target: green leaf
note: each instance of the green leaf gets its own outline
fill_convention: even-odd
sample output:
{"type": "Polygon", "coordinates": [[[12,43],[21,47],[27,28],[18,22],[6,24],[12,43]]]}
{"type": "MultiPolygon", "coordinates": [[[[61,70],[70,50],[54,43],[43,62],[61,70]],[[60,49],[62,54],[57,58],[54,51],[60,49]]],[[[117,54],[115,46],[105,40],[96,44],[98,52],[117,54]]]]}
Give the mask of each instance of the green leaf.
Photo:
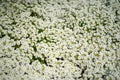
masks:
{"type": "Polygon", "coordinates": [[[89,50],[88,54],[90,54],[94,51],[91,50],[89,50]]]}
{"type": "Polygon", "coordinates": [[[37,49],[35,45],[34,44],[33,49],[36,53],[37,51],[37,49]]]}
{"type": "Polygon", "coordinates": [[[38,33],[41,33],[45,30],[42,29],[38,29],[38,33]]]}
{"type": "Polygon", "coordinates": [[[101,55],[97,53],[97,54],[94,55],[97,57],[99,57],[101,55]]]}
{"type": "Polygon", "coordinates": [[[16,44],[13,46],[15,50],[16,50],[16,49],[21,47],[21,43],[20,45],[16,44]]]}
{"type": "Polygon", "coordinates": [[[73,57],[77,60],[78,60],[79,55],[78,54],[73,57]]]}

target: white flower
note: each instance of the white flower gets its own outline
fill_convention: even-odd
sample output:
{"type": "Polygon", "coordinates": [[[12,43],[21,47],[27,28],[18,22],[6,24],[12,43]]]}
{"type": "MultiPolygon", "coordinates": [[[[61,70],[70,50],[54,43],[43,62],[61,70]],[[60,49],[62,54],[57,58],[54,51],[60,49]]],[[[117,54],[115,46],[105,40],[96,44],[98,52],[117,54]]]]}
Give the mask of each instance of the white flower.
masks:
{"type": "Polygon", "coordinates": [[[40,0],[26,0],[10,1],[1,1],[0,8],[0,65],[0,79],[13,80],[19,79],[28,80],[72,80],[76,79],[77,80],[86,80],[89,78],[90,80],[95,79],[101,80],[108,79],[119,79],[119,60],[120,54],[119,56],[120,49],[119,38],[120,40],[119,33],[119,21],[118,21],[120,10],[119,12],[118,0],[103,1],[93,0],[75,0],[73,1],[69,0],[63,1],[65,0],[52,0],[48,1],[40,0]]]}

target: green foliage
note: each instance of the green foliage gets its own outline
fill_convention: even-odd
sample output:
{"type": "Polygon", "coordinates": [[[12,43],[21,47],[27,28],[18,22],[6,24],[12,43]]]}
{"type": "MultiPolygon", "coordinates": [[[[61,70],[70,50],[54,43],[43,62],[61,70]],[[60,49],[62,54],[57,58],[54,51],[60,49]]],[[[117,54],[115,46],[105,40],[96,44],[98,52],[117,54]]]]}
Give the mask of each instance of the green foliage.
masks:
{"type": "Polygon", "coordinates": [[[47,65],[46,58],[44,54],[42,54],[43,59],[39,58],[41,57],[37,57],[33,55],[32,54],[32,59],[30,59],[30,64],[34,63],[33,62],[37,60],[42,64],[43,64],[47,65]]]}
{"type": "Polygon", "coordinates": [[[73,57],[77,60],[79,59],[79,55],[78,54],[73,57]]]}

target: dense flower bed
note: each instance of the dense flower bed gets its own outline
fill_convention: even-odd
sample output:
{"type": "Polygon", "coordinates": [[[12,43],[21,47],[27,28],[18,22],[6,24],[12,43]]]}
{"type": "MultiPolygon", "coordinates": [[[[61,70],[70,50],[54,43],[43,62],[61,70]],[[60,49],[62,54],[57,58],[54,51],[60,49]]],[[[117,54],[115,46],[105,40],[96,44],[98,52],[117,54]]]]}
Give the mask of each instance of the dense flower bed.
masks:
{"type": "Polygon", "coordinates": [[[0,0],[0,80],[119,80],[120,78],[120,4],[119,0],[0,0]]]}

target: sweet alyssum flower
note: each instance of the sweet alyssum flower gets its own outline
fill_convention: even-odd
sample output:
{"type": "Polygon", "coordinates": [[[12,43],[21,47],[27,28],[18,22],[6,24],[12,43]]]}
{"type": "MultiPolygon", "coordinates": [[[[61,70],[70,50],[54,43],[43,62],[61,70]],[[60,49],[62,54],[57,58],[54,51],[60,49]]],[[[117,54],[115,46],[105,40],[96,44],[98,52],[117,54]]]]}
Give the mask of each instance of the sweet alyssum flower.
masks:
{"type": "Polygon", "coordinates": [[[5,0],[1,0],[0,3],[0,80],[17,80],[15,79],[22,80],[119,80],[120,78],[120,35],[119,37],[120,31],[119,23],[120,15],[120,9],[119,11],[120,3],[118,0],[60,0],[5,0]]]}

